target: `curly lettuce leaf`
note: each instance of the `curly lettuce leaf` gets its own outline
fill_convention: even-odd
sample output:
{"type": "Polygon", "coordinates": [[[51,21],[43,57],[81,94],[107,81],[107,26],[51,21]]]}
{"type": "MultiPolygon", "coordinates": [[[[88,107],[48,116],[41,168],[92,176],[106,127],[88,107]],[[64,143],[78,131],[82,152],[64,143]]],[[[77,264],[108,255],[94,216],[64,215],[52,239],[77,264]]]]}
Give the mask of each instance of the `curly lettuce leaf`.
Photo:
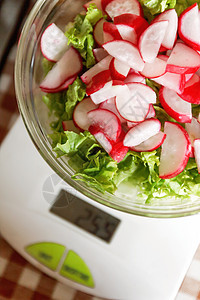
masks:
{"type": "Polygon", "coordinates": [[[168,9],[174,8],[176,4],[176,0],[139,0],[143,8],[145,18],[146,17],[150,22],[154,17],[154,16],[158,14],[163,12],[168,9]]]}
{"type": "Polygon", "coordinates": [[[103,17],[103,14],[101,10],[97,9],[96,5],[95,4],[91,4],[88,9],[85,15],[78,14],[75,19],[73,26],[68,30],[65,33],[68,39],[68,43],[72,45],[79,51],[84,61],[86,68],[88,68],[92,67],[95,63],[95,59],[92,50],[94,46],[93,30],[93,26],[103,17]]]}

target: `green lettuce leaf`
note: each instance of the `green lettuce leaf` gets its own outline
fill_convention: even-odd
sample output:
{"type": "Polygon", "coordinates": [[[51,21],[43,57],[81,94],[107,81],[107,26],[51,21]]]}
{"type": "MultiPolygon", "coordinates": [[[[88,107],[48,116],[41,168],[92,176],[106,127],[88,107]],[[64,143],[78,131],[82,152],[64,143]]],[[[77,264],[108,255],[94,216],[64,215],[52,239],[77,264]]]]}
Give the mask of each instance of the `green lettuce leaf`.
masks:
{"type": "Polygon", "coordinates": [[[88,9],[85,15],[78,14],[75,19],[73,27],[66,31],[66,35],[68,39],[68,43],[72,45],[79,51],[84,61],[86,68],[88,68],[92,67],[95,63],[95,59],[92,50],[94,46],[93,30],[93,26],[103,17],[103,14],[101,10],[97,9],[95,4],[91,4],[88,9]]]}
{"type": "Polygon", "coordinates": [[[143,8],[145,18],[146,17],[150,22],[154,17],[155,15],[163,12],[168,9],[174,8],[176,4],[176,0],[139,0],[143,8]]]}
{"type": "Polygon", "coordinates": [[[176,3],[175,8],[178,15],[178,16],[187,8],[195,3],[199,3],[198,4],[200,8],[200,0],[176,0],[176,3]]]}

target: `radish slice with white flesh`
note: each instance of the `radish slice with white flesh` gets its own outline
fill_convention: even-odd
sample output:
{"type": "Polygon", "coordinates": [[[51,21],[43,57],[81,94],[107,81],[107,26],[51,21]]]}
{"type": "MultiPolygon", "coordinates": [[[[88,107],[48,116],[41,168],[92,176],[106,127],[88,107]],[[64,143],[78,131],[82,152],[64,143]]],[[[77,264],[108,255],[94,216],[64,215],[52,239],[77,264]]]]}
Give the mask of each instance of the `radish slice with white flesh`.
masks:
{"type": "Polygon", "coordinates": [[[194,50],[186,45],[182,43],[176,43],[176,44],[171,53],[167,62],[166,72],[167,71],[168,72],[182,74],[187,74],[194,73],[199,69],[200,65],[200,55],[194,50]]]}
{"type": "Polygon", "coordinates": [[[114,97],[112,98],[111,98],[103,102],[99,105],[99,108],[106,109],[114,113],[119,119],[121,123],[127,122],[126,121],[126,120],[120,116],[120,115],[117,110],[115,103],[115,97],[114,97]]]}
{"type": "Polygon", "coordinates": [[[108,21],[106,21],[106,20],[102,18],[102,19],[99,20],[94,27],[93,31],[93,35],[96,42],[99,46],[102,46],[104,43],[104,39],[103,24],[108,21]]]}
{"type": "Polygon", "coordinates": [[[69,48],[68,44],[68,40],[64,33],[53,23],[52,22],[45,30],[42,35],[41,40],[41,45],[40,43],[42,53],[44,57],[48,60],[53,62],[57,62],[63,55],[67,50],[69,48]]]}
{"type": "Polygon", "coordinates": [[[164,133],[166,134],[166,138],[162,146],[160,161],[159,172],[159,177],[163,179],[168,179],[172,178],[176,176],[182,172],[186,166],[191,152],[191,146],[188,134],[186,130],[180,125],[176,123],[165,122],[164,129],[164,133]]]}
{"type": "Polygon", "coordinates": [[[86,114],[90,111],[98,108],[98,105],[95,105],[92,100],[88,97],[86,98],[85,98],[77,104],[73,112],[73,120],[75,125],[82,130],[88,130],[88,129],[91,124],[90,119],[89,121],[88,114],[86,114]]]}
{"type": "Polygon", "coordinates": [[[104,43],[114,40],[121,40],[122,38],[115,24],[108,22],[104,22],[103,27],[104,43]]]}
{"type": "Polygon", "coordinates": [[[180,98],[176,92],[165,87],[162,87],[159,92],[159,99],[161,104],[166,112],[173,118],[178,122],[185,123],[190,123],[192,119],[192,109],[191,104],[185,101],[181,98],[180,98]]]}
{"type": "Polygon", "coordinates": [[[160,131],[161,132],[159,132],[145,141],[140,144],[136,146],[131,148],[131,150],[138,152],[150,152],[155,150],[160,147],[163,143],[167,135],[160,131]]]}
{"type": "Polygon", "coordinates": [[[64,83],[70,78],[79,73],[82,69],[82,60],[80,56],[79,52],[72,47],[70,47],[65,53],[62,57],[54,66],[48,73],[47,75],[42,82],[40,86],[41,89],[56,89],[59,87],[64,83]]]}
{"type": "Polygon", "coordinates": [[[81,76],[81,80],[86,84],[89,84],[92,79],[95,75],[105,70],[109,70],[110,61],[112,60],[112,56],[109,55],[103,59],[96,64],[88,70],[81,76]]]}
{"type": "Polygon", "coordinates": [[[63,130],[66,131],[72,131],[76,133],[80,133],[80,132],[79,128],[76,127],[73,121],[74,120],[66,120],[68,121],[63,121],[62,124],[63,130]]]}
{"type": "Polygon", "coordinates": [[[200,26],[200,22],[198,4],[196,3],[183,11],[179,18],[179,25],[178,32],[181,39],[187,44],[191,47],[199,51],[200,51],[200,29],[199,31],[200,26]]]}
{"type": "Polygon", "coordinates": [[[160,21],[158,22],[152,23],[142,34],[140,37],[139,42],[139,49],[142,57],[145,62],[147,62],[152,63],[155,59],[157,56],[166,31],[168,25],[168,21],[160,21]]]}
{"type": "Polygon", "coordinates": [[[198,173],[200,173],[200,139],[195,139],[194,142],[194,152],[195,160],[197,165],[198,173]]]}
{"type": "Polygon", "coordinates": [[[141,70],[141,75],[142,75],[147,78],[154,78],[159,77],[165,74],[166,72],[166,67],[167,63],[163,60],[159,58],[155,58],[154,62],[152,63],[150,63],[146,62],[142,71],[141,70]]]}
{"type": "Polygon", "coordinates": [[[195,75],[193,73],[191,74],[185,74],[185,81],[186,83],[195,75]]]}
{"type": "Polygon", "coordinates": [[[169,58],[169,56],[167,55],[160,54],[156,57],[163,60],[166,62],[169,58]]]}
{"type": "Polygon", "coordinates": [[[115,19],[113,18],[122,14],[129,13],[134,14],[140,16],[142,15],[142,8],[138,0],[102,0],[102,7],[105,12],[109,15],[111,19],[115,19]]]}
{"type": "Polygon", "coordinates": [[[130,67],[122,62],[115,58],[113,58],[110,63],[110,71],[112,79],[117,80],[124,80],[127,76],[130,70],[130,67]]]}
{"type": "Polygon", "coordinates": [[[159,132],[161,128],[161,124],[159,120],[157,119],[148,119],[130,129],[126,134],[123,142],[124,146],[130,147],[131,148],[135,146],[139,145],[143,142],[147,140],[151,137],[155,135],[159,132]]]}
{"type": "Polygon", "coordinates": [[[103,132],[99,131],[97,131],[92,125],[90,128],[90,133],[95,137],[97,141],[104,149],[108,154],[111,152],[112,148],[112,144],[103,132]]]}
{"type": "Polygon", "coordinates": [[[90,96],[92,100],[95,104],[99,104],[104,101],[108,99],[116,96],[120,93],[123,93],[125,89],[126,92],[126,86],[122,81],[121,85],[115,85],[114,86],[113,81],[110,81],[106,83],[103,88],[92,94],[90,96]]]}
{"type": "Polygon", "coordinates": [[[156,113],[153,105],[150,103],[149,107],[149,111],[146,117],[146,119],[154,118],[156,115],[156,113]]]}
{"type": "Polygon", "coordinates": [[[77,77],[78,76],[73,76],[75,77],[72,77],[65,82],[59,87],[55,89],[50,89],[44,88],[40,86],[41,90],[46,93],[56,93],[61,92],[65,90],[67,90],[67,89],[69,86],[70,85],[74,82],[77,77]]]}
{"type": "Polygon", "coordinates": [[[98,62],[102,60],[103,59],[108,56],[108,53],[102,48],[95,48],[94,50],[93,48],[93,53],[96,61],[98,62]]]}
{"type": "Polygon", "coordinates": [[[84,4],[83,7],[87,10],[90,5],[91,4],[95,4],[96,6],[99,10],[104,10],[102,9],[101,0],[93,0],[91,1],[90,1],[84,4]]]}
{"type": "Polygon", "coordinates": [[[172,73],[166,72],[165,74],[159,77],[154,78],[153,80],[157,83],[175,91],[179,94],[181,94],[183,92],[185,85],[185,75],[183,75],[172,73]]]}
{"type": "Polygon", "coordinates": [[[118,111],[122,117],[128,121],[133,122],[140,122],[144,121],[149,112],[149,107],[150,103],[156,103],[156,93],[148,86],[141,83],[131,83],[127,84],[129,91],[130,92],[120,94],[116,96],[116,106],[118,111]]]}
{"type": "Polygon", "coordinates": [[[176,39],[178,26],[178,17],[176,12],[175,9],[170,9],[158,15],[153,21],[153,23],[159,21],[168,21],[168,25],[166,30],[164,38],[161,45],[167,49],[172,49],[174,45],[176,39]]]}
{"type": "Polygon", "coordinates": [[[142,71],[142,70],[144,67],[144,63],[137,47],[131,43],[127,41],[119,40],[115,40],[106,43],[103,45],[102,46],[109,54],[119,60],[132,68],[137,71],[142,71]]]}
{"type": "Polygon", "coordinates": [[[92,79],[90,83],[86,88],[86,94],[89,95],[90,95],[98,91],[104,87],[106,83],[110,80],[110,72],[109,70],[105,70],[95,75],[92,79]]]}
{"type": "Polygon", "coordinates": [[[121,24],[117,25],[116,26],[123,40],[129,41],[130,42],[136,45],[137,43],[137,39],[138,41],[137,35],[134,29],[129,26],[121,24]]]}
{"type": "Polygon", "coordinates": [[[92,126],[98,130],[103,132],[106,136],[108,138],[112,141],[114,141],[116,142],[119,137],[121,133],[121,125],[120,121],[116,115],[110,111],[103,109],[98,108],[89,112],[87,114],[91,124],[89,128],[90,131],[91,129],[90,127],[92,126]]]}
{"type": "Polygon", "coordinates": [[[200,139],[200,124],[197,119],[193,117],[191,123],[187,123],[185,124],[185,128],[189,135],[192,146],[194,146],[194,140],[196,139],[200,139]]]}
{"type": "Polygon", "coordinates": [[[124,81],[124,83],[138,83],[136,82],[140,83],[144,83],[144,84],[146,83],[145,78],[146,77],[141,76],[139,73],[135,72],[131,73],[130,72],[124,81]]]}
{"type": "Polygon", "coordinates": [[[184,89],[182,93],[179,93],[180,97],[184,100],[190,103],[195,104],[200,104],[200,79],[198,75],[194,74],[194,75],[186,84],[184,89]]]}
{"type": "Polygon", "coordinates": [[[114,144],[113,145],[111,152],[109,154],[113,159],[119,163],[119,162],[123,160],[129,149],[123,145],[123,141],[120,141],[114,144]]]}

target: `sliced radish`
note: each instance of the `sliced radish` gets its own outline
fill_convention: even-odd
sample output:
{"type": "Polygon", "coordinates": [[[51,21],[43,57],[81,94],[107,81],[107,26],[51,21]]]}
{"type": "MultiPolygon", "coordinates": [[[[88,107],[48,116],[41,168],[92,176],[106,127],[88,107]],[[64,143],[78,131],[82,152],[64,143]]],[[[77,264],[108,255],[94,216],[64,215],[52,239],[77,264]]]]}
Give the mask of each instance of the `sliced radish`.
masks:
{"type": "Polygon", "coordinates": [[[115,58],[113,58],[110,63],[110,71],[112,79],[117,80],[124,80],[127,76],[130,70],[130,67],[122,62],[115,58]]]}
{"type": "Polygon", "coordinates": [[[166,30],[168,26],[168,21],[160,21],[152,24],[144,31],[140,37],[139,42],[139,49],[142,57],[145,62],[147,62],[152,63],[155,59],[157,56],[162,42],[165,35],[166,30]]]}
{"type": "Polygon", "coordinates": [[[130,36],[130,35],[127,36],[129,41],[134,40],[135,40],[137,44],[138,39],[142,33],[149,25],[147,21],[143,18],[134,14],[127,13],[118,16],[114,18],[114,24],[116,24],[119,31],[123,39],[125,39],[125,37],[123,37],[123,27],[121,31],[119,27],[124,25],[129,27],[133,30],[131,31],[130,29],[130,34],[132,31],[133,36],[135,36],[135,38],[130,36]]]}
{"type": "Polygon", "coordinates": [[[65,53],[62,57],[54,66],[48,73],[44,80],[42,82],[40,86],[41,89],[56,89],[62,85],[70,78],[79,73],[82,69],[82,60],[80,56],[79,52],[72,47],[70,47],[65,53]]]}
{"type": "Polygon", "coordinates": [[[140,144],[136,146],[131,148],[133,151],[140,152],[150,152],[155,150],[160,147],[163,143],[167,135],[160,131],[161,132],[159,132],[153,136],[146,140],[140,144]]]}
{"type": "Polygon", "coordinates": [[[179,19],[179,25],[178,32],[181,39],[187,44],[193,48],[200,51],[200,29],[199,31],[200,26],[200,22],[198,5],[196,2],[195,4],[186,9],[180,16],[179,19]]]}
{"type": "Polygon", "coordinates": [[[136,45],[137,43],[138,38],[136,33],[134,29],[131,27],[127,25],[120,24],[115,26],[117,27],[117,28],[119,32],[121,37],[122,37],[122,39],[130,42],[136,45]]]}
{"type": "Polygon", "coordinates": [[[110,80],[110,72],[109,70],[105,70],[95,75],[92,79],[90,83],[87,87],[86,90],[86,94],[89,95],[90,95],[96,92],[104,87],[106,83],[110,80]]]}
{"type": "Polygon", "coordinates": [[[149,108],[148,115],[147,113],[146,119],[154,118],[156,115],[156,113],[153,105],[150,103],[149,108]]]}
{"type": "Polygon", "coordinates": [[[116,142],[119,137],[121,133],[121,125],[120,121],[116,115],[110,111],[103,109],[98,108],[89,112],[88,113],[88,117],[91,123],[89,130],[91,130],[91,126],[92,126],[100,131],[102,131],[105,135],[108,138],[112,141],[116,142]]]}
{"type": "Polygon", "coordinates": [[[98,105],[95,105],[92,100],[88,97],[86,98],[85,98],[77,104],[73,112],[73,120],[75,125],[82,130],[88,130],[88,129],[91,124],[90,120],[88,117],[87,113],[90,111],[98,108],[98,105]]]}
{"type": "Polygon", "coordinates": [[[186,84],[184,89],[182,93],[179,93],[180,97],[186,101],[193,104],[200,104],[200,78],[195,73],[194,75],[186,84]]]}
{"type": "Polygon", "coordinates": [[[168,59],[167,64],[166,71],[168,72],[182,74],[194,73],[199,69],[200,65],[200,56],[197,52],[186,45],[182,43],[176,43],[175,47],[173,49],[171,54],[168,59]]]}
{"type": "Polygon", "coordinates": [[[65,82],[59,87],[55,89],[47,89],[40,86],[41,90],[46,93],[56,93],[61,92],[65,90],[67,90],[67,89],[69,86],[70,85],[74,82],[77,77],[78,76],[74,76],[72,77],[65,82]]]}
{"type": "Polygon", "coordinates": [[[185,101],[181,98],[180,98],[176,92],[165,87],[162,87],[159,92],[159,99],[161,104],[167,113],[178,122],[185,123],[190,123],[192,119],[192,109],[191,104],[185,101]]]}
{"type": "Polygon", "coordinates": [[[139,83],[144,83],[145,85],[145,78],[142,76],[137,72],[131,72],[131,74],[130,72],[124,81],[124,83],[134,83],[138,82],[139,83]]]}
{"type": "Polygon", "coordinates": [[[167,63],[163,60],[159,58],[155,58],[154,62],[152,63],[150,63],[146,62],[142,71],[141,70],[141,75],[142,75],[147,78],[154,78],[159,77],[165,74],[166,72],[166,65],[167,63]]]}
{"type": "Polygon", "coordinates": [[[98,142],[104,149],[109,155],[112,149],[112,144],[111,142],[106,136],[103,132],[97,130],[94,126],[90,126],[89,131],[90,129],[90,133],[94,135],[94,136],[98,142]]]}
{"type": "Polygon", "coordinates": [[[175,91],[180,94],[181,93],[183,92],[185,85],[185,76],[183,75],[172,73],[166,72],[165,74],[159,77],[153,79],[155,82],[166,87],[175,91]]]}
{"type": "Polygon", "coordinates": [[[104,11],[109,15],[111,19],[115,19],[113,18],[122,14],[129,13],[134,14],[140,16],[142,15],[142,8],[140,4],[137,0],[102,0],[102,6],[104,11]]]}
{"type": "Polygon", "coordinates": [[[87,10],[90,5],[91,4],[95,4],[96,6],[99,10],[104,10],[102,9],[101,0],[93,0],[91,1],[90,1],[84,4],[83,7],[87,10]]]}
{"type": "Polygon", "coordinates": [[[104,22],[103,26],[104,42],[104,43],[114,40],[121,40],[122,38],[115,24],[108,22],[104,22]]]}
{"type": "Polygon", "coordinates": [[[191,151],[191,146],[188,134],[184,128],[177,123],[165,122],[164,131],[166,138],[162,146],[160,161],[159,172],[159,177],[163,179],[167,179],[172,178],[176,176],[182,172],[187,164],[191,151]]]}
{"type": "Polygon", "coordinates": [[[99,108],[106,109],[114,113],[119,119],[121,123],[127,122],[126,121],[126,120],[120,116],[120,115],[117,110],[115,103],[115,97],[114,97],[112,98],[111,98],[105,101],[100,104],[99,108]]]}
{"type": "Polygon", "coordinates": [[[168,49],[172,49],[176,39],[178,26],[178,17],[176,12],[175,9],[170,9],[158,15],[153,21],[153,22],[162,21],[168,21],[168,24],[163,41],[162,42],[162,46],[166,49],[163,51],[166,51],[168,49]]]}
{"type": "Polygon", "coordinates": [[[142,71],[142,70],[144,67],[144,63],[140,55],[139,51],[136,46],[127,41],[122,41],[118,40],[116,41],[112,41],[104,44],[103,47],[108,53],[114,57],[132,68],[137,71],[142,71]]]}
{"type": "Polygon", "coordinates": [[[66,120],[68,121],[63,121],[62,124],[63,130],[66,131],[72,131],[76,133],[80,133],[80,131],[75,125],[73,121],[74,120],[66,120]]]}
{"type": "Polygon", "coordinates": [[[116,96],[116,106],[118,111],[122,117],[128,121],[133,122],[140,122],[144,121],[144,120],[148,114],[149,110],[149,104],[152,103],[156,103],[156,95],[154,91],[149,87],[141,83],[130,83],[128,84],[127,85],[129,90],[130,91],[125,94],[123,93],[116,96]]]}
{"type": "Polygon", "coordinates": [[[106,22],[108,22],[103,18],[99,20],[94,27],[93,34],[95,40],[98,45],[101,46],[104,44],[104,39],[103,24],[106,22]]]}
{"type": "Polygon", "coordinates": [[[139,145],[143,142],[147,140],[151,137],[155,135],[159,132],[161,128],[161,124],[159,120],[157,119],[149,119],[135,126],[129,130],[126,134],[123,142],[124,146],[131,147],[131,148],[135,146],[139,145]]]}
{"type": "Polygon", "coordinates": [[[194,146],[194,140],[196,139],[200,139],[200,124],[197,119],[193,117],[191,123],[189,123],[185,124],[185,128],[189,135],[189,136],[192,146],[194,146]]]}
{"type": "Polygon", "coordinates": [[[166,62],[169,58],[169,56],[167,55],[160,54],[156,57],[163,60],[166,62]]]}
{"type": "Polygon", "coordinates": [[[119,163],[119,162],[123,160],[127,153],[129,149],[129,148],[124,146],[123,143],[123,141],[120,141],[114,144],[113,145],[111,152],[109,154],[113,159],[119,163]]]}
{"type": "Polygon", "coordinates": [[[109,70],[110,60],[111,62],[112,56],[109,55],[103,59],[88,70],[81,76],[81,80],[86,84],[89,84],[93,77],[97,74],[105,70],[109,70]]]}
{"type": "Polygon", "coordinates": [[[108,56],[108,53],[102,48],[95,48],[94,50],[93,48],[93,53],[95,58],[97,62],[101,61],[103,59],[108,56]]]}
{"type": "MultiPolygon", "coordinates": [[[[127,125],[128,129],[132,128],[140,123],[141,122],[133,122],[127,121],[127,125]]],[[[128,130],[127,129],[127,131],[128,131],[128,130]]]]}
{"type": "Polygon", "coordinates": [[[41,40],[41,45],[40,43],[42,53],[45,58],[50,61],[57,62],[63,55],[67,50],[69,48],[68,44],[68,40],[64,33],[53,23],[52,22],[45,30],[42,35],[41,40]]]}
{"type": "Polygon", "coordinates": [[[185,81],[186,83],[195,75],[193,73],[191,74],[185,74],[185,81]]]}
{"type": "Polygon", "coordinates": [[[194,142],[194,152],[195,160],[197,165],[198,171],[199,174],[200,172],[200,139],[195,139],[194,142]]]}

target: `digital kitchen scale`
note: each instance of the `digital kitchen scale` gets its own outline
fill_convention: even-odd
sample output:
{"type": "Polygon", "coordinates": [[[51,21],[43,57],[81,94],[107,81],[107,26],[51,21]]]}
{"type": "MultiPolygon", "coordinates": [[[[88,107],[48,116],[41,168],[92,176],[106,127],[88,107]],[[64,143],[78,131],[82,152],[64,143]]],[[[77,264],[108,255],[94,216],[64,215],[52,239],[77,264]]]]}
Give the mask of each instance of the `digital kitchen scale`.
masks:
{"type": "Polygon", "coordinates": [[[32,264],[45,273],[61,282],[81,291],[104,298],[118,300],[174,300],[176,295],[200,241],[200,215],[167,219],[143,217],[121,212],[100,204],[84,196],[65,183],[59,176],[54,173],[34,147],[20,117],[2,145],[0,151],[0,231],[4,238],[24,257],[32,264]]]}

